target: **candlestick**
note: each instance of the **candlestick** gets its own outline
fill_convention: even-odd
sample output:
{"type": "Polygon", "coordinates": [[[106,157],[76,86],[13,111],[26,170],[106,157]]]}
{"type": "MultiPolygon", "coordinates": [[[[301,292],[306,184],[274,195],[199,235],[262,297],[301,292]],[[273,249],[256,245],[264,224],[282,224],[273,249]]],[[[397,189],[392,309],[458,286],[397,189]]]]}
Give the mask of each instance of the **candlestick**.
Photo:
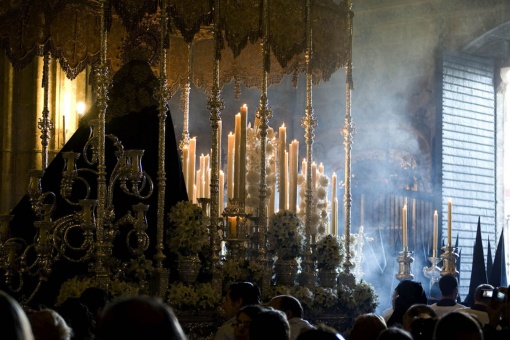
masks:
{"type": "Polygon", "coordinates": [[[63,146],[65,145],[66,141],[66,122],[65,115],[63,115],[62,120],[63,125],[62,129],[63,133],[63,146]]]}
{"type": "Polygon", "coordinates": [[[451,247],[452,245],[452,204],[451,200],[449,200],[448,205],[448,218],[447,222],[448,231],[447,229],[448,235],[448,246],[451,247]]]}
{"type": "Polygon", "coordinates": [[[312,170],[311,168],[312,174],[312,186],[315,190],[316,187],[317,175],[317,166],[315,162],[312,162],[312,170]]]}
{"type": "MultiPolygon", "coordinates": [[[[218,121],[218,128],[217,132],[218,140],[218,177],[219,179],[219,171],[221,171],[222,167],[222,156],[221,158],[222,150],[222,126],[222,120],[218,121]]],[[[212,156],[212,152],[211,150],[211,154],[212,156]]]]}
{"type": "Polygon", "coordinates": [[[279,210],[285,210],[286,203],[285,198],[286,198],[285,173],[285,162],[286,140],[286,129],[284,123],[279,129],[279,170],[279,210]]]}
{"type": "Polygon", "coordinates": [[[192,137],[189,142],[189,151],[188,155],[189,159],[187,164],[188,170],[187,168],[188,184],[188,198],[190,202],[195,202],[195,197],[196,192],[194,188],[195,183],[195,179],[196,145],[196,137],[192,137]]]}
{"type": "Polygon", "coordinates": [[[235,135],[230,132],[228,136],[228,144],[227,167],[227,207],[229,204],[229,200],[234,198],[234,175],[235,169],[234,171],[235,155],[235,135]]]}
{"type": "Polygon", "coordinates": [[[235,217],[228,217],[230,226],[230,234],[232,238],[237,238],[237,218],[235,217]]]}
{"type": "Polygon", "coordinates": [[[407,236],[408,238],[407,231],[407,205],[404,205],[403,209],[402,210],[403,231],[403,247],[404,251],[407,251],[408,245],[408,241],[407,236]]]}
{"type": "Polygon", "coordinates": [[[432,257],[435,258],[436,258],[437,245],[438,233],[438,214],[436,209],[434,212],[434,220],[433,239],[433,253],[432,257]]]}

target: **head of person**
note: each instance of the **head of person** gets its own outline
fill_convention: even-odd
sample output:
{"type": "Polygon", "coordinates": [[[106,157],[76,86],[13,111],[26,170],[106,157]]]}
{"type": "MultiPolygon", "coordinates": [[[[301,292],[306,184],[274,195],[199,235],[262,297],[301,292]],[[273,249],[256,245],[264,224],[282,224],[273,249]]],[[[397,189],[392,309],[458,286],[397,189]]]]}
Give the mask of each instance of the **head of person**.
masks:
{"type": "Polygon", "coordinates": [[[234,317],[241,308],[241,307],[254,304],[260,304],[260,290],[257,286],[250,282],[235,282],[229,286],[229,288],[225,296],[223,307],[228,318],[234,317]]]}
{"type": "Polygon", "coordinates": [[[73,333],[71,328],[67,324],[60,314],[58,314],[55,310],[49,309],[43,309],[45,310],[36,311],[28,315],[33,334],[36,340],[70,340],[73,333]]]}
{"type": "Polygon", "coordinates": [[[395,300],[395,304],[393,313],[390,317],[387,322],[387,326],[390,327],[391,326],[402,325],[403,321],[403,317],[408,308],[415,304],[427,304],[427,297],[421,283],[409,280],[405,280],[400,282],[396,288],[397,294],[395,300]]]}
{"type": "Polygon", "coordinates": [[[250,324],[249,331],[249,339],[261,339],[284,340],[290,340],[290,326],[284,313],[276,309],[270,308],[254,316],[254,317],[250,324]]]}
{"type": "Polygon", "coordinates": [[[411,323],[409,331],[413,337],[413,340],[429,340],[433,339],[433,335],[434,329],[439,318],[415,318],[411,323]]]}
{"type": "Polygon", "coordinates": [[[378,338],[379,333],[387,328],[384,318],[379,315],[372,313],[367,313],[359,316],[356,320],[349,336],[349,340],[374,340],[378,338]]]}
{"type": "Polygon", "coordinates": [[[423,304],[415,304],[408,308],[408,309],[405,313],[403,319],[403,323],[402,325],[405,330],[411,331],[411,326],[412,322],[418,319],[429,319],[427,318],[438,319],[436,312],[430,306],[423,304]]]}
{"type": "Polygon", "coordinates": [[[455,312],[451,312],[439,319],[434,330],[434,339],[441,340],[482,340],[483,336],[482,329],[480,325],[474,317],[466,313],[455,312]]]}
{"type": "Polygon", "coordinates": [[[287,295],[279,295],[272,298],[267,304],[267,305],[283,312],[286,314],[288,320],[295,318],[303,318],[303,309],[301,304],[299,300],[293,296],[287,295]]]}
{"type": "Polygon", "coordinates": [[[80,300],[89,310],[93,317],[93,318],[97,318],[103,309],[109,302],[109,297],[108,293],[104,290],[100,288],[94,287],[89,287],[82,292],[80,296],[80,300]]]}
{"type": "Polygon", "coordinates": [[[17,301],[5,292],[0,291],[0,320],[2,320],[2,325],[0,330],[1,338],[17,340],[32,340],[34,339],[29,321],[25,313],[17,301]]]}
{"type": "Polygon", "coordinates": [[[307,330],[298,335],[297,340],[344,340],[344,337],[333,328],[323,324],[318,324],[315,329],[307,330]]]}
{"type": "Polygon", "coordinates": [[[382,331],[377,338],[377,340],[413,340],[412,335],[408,332],[400,328],[395,327],[391,327],[382,331]]]}
{"type": "Polygon", "coordinates": [[[95,323],[93,319],[92,315],[86,306],[77,298],[67,298],[62,304],[58,306],[56,310],[64,319],[69,327],[71,327],[73,332],[73,339],[89,339],[93,336],[95,323]]]}
{"type": "Polygon", "coordinates": [[[241,308],[238,312],[236,316],[236,320],[233,324],[234,330],[234,340],[249,340],[249,331],[250,325],[255,316],[267,309],[267,308],[261,305],[248,305],[241,308]]]}
{"type": "Polygon", "coordinates": [[[445,274],[447,275],[442,276],[439,281],[439,287],[443,298],[456,300],[457,299],[458,291],[458,283],[457,279],[454,275],[450,274],[445,274]]]}
{"type": "Polygon", "coordinates": [[[474,300],[475,304],[477,304],[487,306],[491,299],[490,297],[484,296],[484,292],[487,291],[494,291],[494,287],[492,285],[488,284],[480,284],[476,289],[474,296],[474,300]]]}
{"type": "Polygon", "coordinates": [[[145,296],[133,296],[131,297],[118,298],[105,308],[99,321],[97,329],[97,339],[103,340],[112,339],[140,339],[167,340],[171,339],[176,340],[187,339],[176,317],[171,308],[155,297],[145,296]]]}

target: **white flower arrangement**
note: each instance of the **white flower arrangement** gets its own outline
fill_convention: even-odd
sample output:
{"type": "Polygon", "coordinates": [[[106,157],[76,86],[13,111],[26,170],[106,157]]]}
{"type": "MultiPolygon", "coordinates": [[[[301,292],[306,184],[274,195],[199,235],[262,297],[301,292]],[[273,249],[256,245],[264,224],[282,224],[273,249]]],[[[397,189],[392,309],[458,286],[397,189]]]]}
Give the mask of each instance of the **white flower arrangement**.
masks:
{"type": "Polygon", "coordinates": [[[320,269],[331,270],[335,270],[341,265],[343,258],[343,244],[336,235],[329,234],[324,236],[317,241],[315,251],[315,256],[317,263],[317,268],[320,269]]]}
{"type": "MultiPolygon", "coordinates": [[[[69,298],[79,298],[84,290],[91,287],[98,287],[100,286],[95,277],[78,277],[76,276],[64,282],[61,287],[57,298],[56,305],[60,305],[69,298]]],[[[139,288],[133,283],[116,280],[110,280],[108,289],[112,297],[125,296],[133,296],[139,294],[139,288]]]]}
{"type": "Polygon", "coordinates": [[[224,279],[228,282],[243,281],[250,281],[257,282],[261,281],[264,273],[265,269],[261,263],[256,261],[246,260],[241,258],[239,259],[230,258],[225,261],[221,267],[224,279]]]}
{"type": "Polygon", "coordinates": [[[177,283],[169,286],[167,298],[167,303],[173,308],[177,310],[186,310],[190,309],[208,311],[213,311],[219,307],[221,302],[221,294],[214,289],[211,283],[199,283],[193,286],[186,285],[182,283],[177,283]]]}
{"type": "MultiPolygon", "coordinates": [[[[326,227],[329,223],[328,212],[329,204],[327,194],[330,180],[328,176],[317,171],[316,175],[317,177],[315,185],[312,185],[311,223],[310,224],[311,234],[322,235],[326,232],[326,227]]],[[[298,180],[300,199],[300,205],[299,215],[304,221],[306,213],[306,174],[303,172],[298,175],[298,180]]]]}
{"type": "MultiPolygon", "coordinates": [[[[255,210],[259,208],[260,186],[260,180],[261,166],[260,162],[261,156],[261,139],[260,135],[256,129],[250,126],[247,128],[246,157],[246,166],[247,170],[246,177],[246,196],[245,203],[246,207],[255,210]]],[[[275,168],[274,166],[275,160],[274,145],[275,141],[274,137],[274,133],[272,129],[268,129],[266,148],[266,182],[267,186],[266,197],[270,197],[272,193],[272,188],[276,180],[275,168]]]]}
{"type": "Polygon", "coordinates": [[[131,259],[126,265],[125,272],[127,277],[132,277],[134,280],[139,282],[146,281],[150,275],[155,269],[153,265],[151,260],[146,260],[145,255],[141,255],[141,256],[135,259],[131,259]]]}
{"type": "Polygon", "coordinates": [[[317,287],[315,291],[314,298],[314,304],[315,306],[324,308],[329,309],[333,308],[338,302],[338,297],[337,292],[335,289],[329,288],[317,287]]]}
{"type": "Polygon", "coordinates": [[[168,216],[169,217],[170,225],[167,236],[167,242],[169,249],[182,255],[194,255],[201,251],[204,246],[208,244],[209,238],[207,229],[203,224],[202,210],[199,206],[188,201],[181,201],[172,207],[168,216]]]}
{"type": "Polygon", "coordinates": [[[304,244],[304,234],[301,220],[294,212],[286,210],[281,210],[270,217],[267,231],[268,245],[267,249],[271,253],[279,257],[279,259],[288,260],[296,258],[303,254],[304,244]]]}

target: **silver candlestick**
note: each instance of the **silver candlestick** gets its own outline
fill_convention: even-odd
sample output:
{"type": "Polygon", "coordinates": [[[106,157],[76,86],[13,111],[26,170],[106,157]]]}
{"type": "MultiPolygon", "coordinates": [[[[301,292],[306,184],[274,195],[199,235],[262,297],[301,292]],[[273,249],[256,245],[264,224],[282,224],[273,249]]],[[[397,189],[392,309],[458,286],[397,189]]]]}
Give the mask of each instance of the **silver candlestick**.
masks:
{"type": "Polygon", "coordinates": [[[448,245],[445,246],[441,248],[445,251],[441,255],[441,257],[443,261],[443,266],[441,269],[440,275],[443,276],[449,274],[453,275],[457,277],[458,277],[459,273],[457,270],[456,266],[456,262],[459,256],[455,252],[456,248],[448,245]]]}
{"type": "Polygon", "coordinates": [[[426,265],[423,269],[424,276],[430,279],[430,286],[428,287],[432,287],[432,285],[438,281],[441,275],[441,270],[438,266],[438,263],[442,260],[436,256],[432,256],[427,259],[431,262],[431,264],[428,268],[426,265]]]}
{"type": "Polygon", "coordinates": [[[397,275],[396,273],[396,277],[399,281],[408,280],[412,280],[414,277],[413,273],[412,275],[411,265],[414,260],[415,259],[411,256],[413,252],[408,250],[408,248],[403,248],[405,249],[399,253],[401,254],[396,260],[399,264],[399,271],[397,275]]]}

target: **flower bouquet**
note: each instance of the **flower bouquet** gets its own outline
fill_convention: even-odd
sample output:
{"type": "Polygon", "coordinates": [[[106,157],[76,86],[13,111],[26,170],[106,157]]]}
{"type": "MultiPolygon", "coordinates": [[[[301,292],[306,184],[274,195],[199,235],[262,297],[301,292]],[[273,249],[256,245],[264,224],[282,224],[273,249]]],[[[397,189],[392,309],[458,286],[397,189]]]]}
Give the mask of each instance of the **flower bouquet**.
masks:
{"type": "Polygon", "coordinates": [[[336,282],[338,274],[337,268],[340,266],[343,259],[342,244],[337,236],[329,234],[320,239],[316,244],[315,256],[317,261],[317,266],[320,282],[322,286],[330,288],[336,285],[336,282]]]}
{"type": "Polygon", "coordinates": [[[294,285],[298,269],[298,265],[297,258],[303,254],[304,248],[304,244],[303,227],[300,219],[293,211],[282,210],[271,216],[269,220],[268,231],[268,252],[278,258],[275,264],[276,280],[278,285],[294,285]]]}
{"type": "Polygon", "coordinates": [[[181,201],[172,207],[168,216],[170,223],[167,235],[167,244],[170,250],[184,256],[193,256],[200,252],[204,246],[208,244],[209,238],[207,228],[203,227],[202,214],[202,210],[199,206],[188,201],[181,201]]]}

